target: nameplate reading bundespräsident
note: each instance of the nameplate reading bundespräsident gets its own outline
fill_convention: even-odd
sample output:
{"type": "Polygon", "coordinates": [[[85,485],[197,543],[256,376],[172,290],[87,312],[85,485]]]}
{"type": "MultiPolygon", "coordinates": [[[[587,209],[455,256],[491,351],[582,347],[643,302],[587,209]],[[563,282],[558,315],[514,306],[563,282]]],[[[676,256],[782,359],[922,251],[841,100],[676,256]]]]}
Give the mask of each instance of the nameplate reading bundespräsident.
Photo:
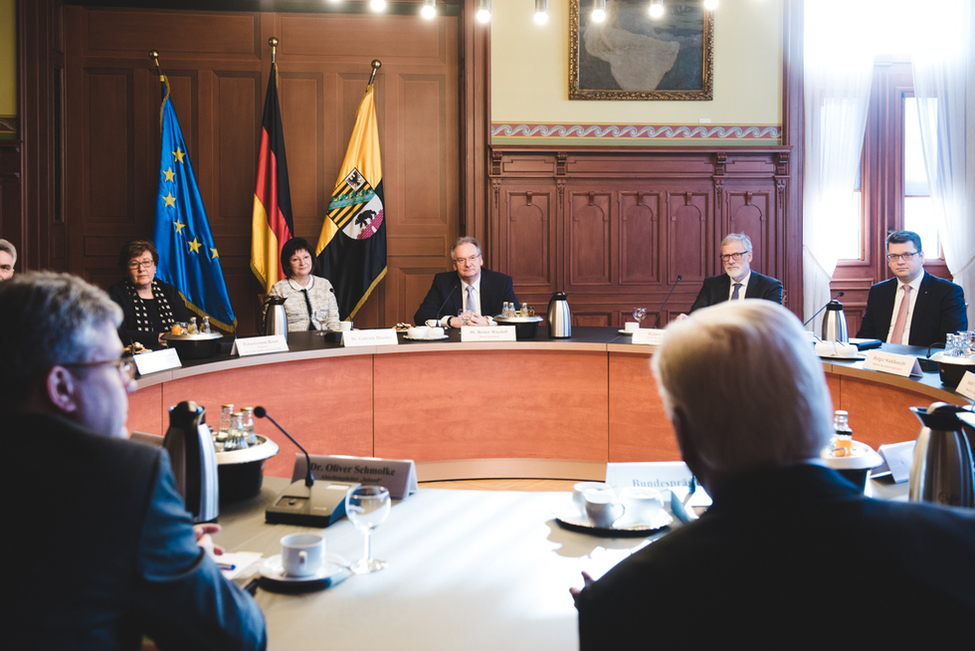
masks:
{"type": "Polygon", "coordinates": [[[632,343],[646,345],[661,345],[665,331],[662,329],[639,329],[632,334],[632,343]]]}
{"type": "Polygon", "coordinates": [[[684,494],[692,488],[696,489],[695,495],[691,499],[687,506],[710,506],[710,496],[693,480],[693,475],[685,463],[681,462],[642,462],[608,463],[605,482],[617,489],[628,487],[639,487],[652,488],[663,491],[677,489],[684,494]]]}
{"type": "MultiPolygon", "coordinates": [[[[309,455],[311,462],[313,476],[319,480],[328,480],[349,483],[361,483],[365,485],[380,485],[387,488],[392,498],[402,499],[418,490],[414,460],[402,460],[358,457],[338,455],[309,455]]],[[[298,481],[306,476],[306,460],[304,454],[296,453],[296,459],[292,481],[298,481]]]]}
{"type": "Polygon", "coordinates": [[[164,349],[160,350],[136,355],[132,358],[140,377],[148,374],[181,367],[181,362],[175,349],[164,349]]]}
{"type": "Polygon", "coordinates": [[[461,342],[506,341],[516,341],[515,326],[466,326],[461,328],[461,342]]]}
{"type": "Polygon", "coordinates": [[[240,357],[279,352],[287,352],[289,349],[286,339],[283,335],[270,335],[268,336],[260,336],[241,338],[235,339],[232,354],[238,354],[240,357]]]}
{"type": "Polygon", "coordinates": [[[377,346],[382,345],[398,345],[398,340],[396,331],[391,328],[386,328],[382,329],[372,329],[343,331],[342,342],[343,346],[348,347],[377,346]]]}
{"type": "Polygon", "coordinates": [[[900,355],[882,351],[872,350],[867,353],[863,368],[894,374],[904,377],[909,377],[912,375],[922,375],[919,363],[916,357],[908,355],[900,355]]]}
{"type": "Polygon", "coordinates": [[[961,381],[956,389],[956,392],[971,400],[975,401],[975,375],[970,371],[966,371],[961,381]]]}

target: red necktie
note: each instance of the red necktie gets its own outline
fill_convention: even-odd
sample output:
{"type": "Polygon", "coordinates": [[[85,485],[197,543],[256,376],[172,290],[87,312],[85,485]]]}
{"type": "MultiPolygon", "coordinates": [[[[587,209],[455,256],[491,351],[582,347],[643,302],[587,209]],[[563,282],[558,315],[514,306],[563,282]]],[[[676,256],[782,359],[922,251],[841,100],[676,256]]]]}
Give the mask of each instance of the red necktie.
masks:
{"type": "Polygon", "coordinates": [[[902,285],[904,292],[902,300],[899,307],[890,341],[887,343],[902,344],[903,335],[910,304],[910,297],[911,285],[902,285]]]}

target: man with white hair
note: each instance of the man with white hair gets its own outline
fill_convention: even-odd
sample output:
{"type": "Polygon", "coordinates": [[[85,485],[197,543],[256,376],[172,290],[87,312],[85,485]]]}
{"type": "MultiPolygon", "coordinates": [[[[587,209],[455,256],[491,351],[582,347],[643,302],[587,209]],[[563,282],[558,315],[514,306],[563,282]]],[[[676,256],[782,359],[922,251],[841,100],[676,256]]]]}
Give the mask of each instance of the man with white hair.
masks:
{"type": "Polygon", "coordinates": [[[584,574],[585,588],[572,590],[578,611],[581,650],[623,648],[637,640],[692,649],[741,646],[764,648],[883,647],[886,641],[895,647],[969,644],[975,603],[975,511],[920,504],[886,502],[868,498],[838,474],[817,462],[831,434],[831,402],[822,367],[794,315],[769,301],[751,300],[720,304],[669,326],[651,365],[684,460],[713,498],[713,506],[700,518],[633,554],[595,582],[584,574]]]}
{"type": "Polygon", "coordinates": [[[123,348],[116,333],[123,312],[103,291],[67,274],[26,273],[0,283],[0,357],[5,365],[0,377],[0,415],[7,466],[0,479],[0,491],[9,498],[4,512],[11,547],[5,579],[13,599],[5,609],[4,642],[10,649],[140,649],[143,634],[149,635],[160,649],[263,649],[266,644],[265,622],[259,608],[249,595],[222,577],[216,565],[196,540],[211,529],[195,529],[178,493],[166,450],[125,440],[129,393],[135,388],[131,363],[120,358],[123,348]]]}
{"type": "Polygon", "coordinates": [[[753,258],[753,248],[751,239],[744,233],[731,233],[722,240],[720,257],[725,273],[705,278],[702,287],[691,308],[690,312],[727,301],[744,300],[750,298],[760,298],[781,304],[783,300],[783,284],[778,280],[751,270],[750,263],[753,258]]]}
{"type": "Polygon", "coordinates": [[[0,238],[0,281],[7,280],[13,276],[17,257],[17,251],[13,244],[6,239],[0,238]]]}

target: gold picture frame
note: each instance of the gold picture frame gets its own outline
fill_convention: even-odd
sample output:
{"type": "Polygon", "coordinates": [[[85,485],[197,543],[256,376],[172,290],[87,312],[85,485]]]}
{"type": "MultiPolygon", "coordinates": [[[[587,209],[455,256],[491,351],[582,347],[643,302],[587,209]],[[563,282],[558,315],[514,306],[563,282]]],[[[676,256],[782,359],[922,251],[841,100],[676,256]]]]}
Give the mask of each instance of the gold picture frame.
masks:
{"type": "Polygon", "coordinates": [[[602,23],[593,23],[587,0],[584,12],[580,10],[580,0],[570,0],[569,41],[569,100],[648,101],[709,101],[713,99],[713,12],[704,9],[702,0],[666,1],[664,17],[652,20],[647,13],[648,0],[607,0],[606,17],[602,23]]]}

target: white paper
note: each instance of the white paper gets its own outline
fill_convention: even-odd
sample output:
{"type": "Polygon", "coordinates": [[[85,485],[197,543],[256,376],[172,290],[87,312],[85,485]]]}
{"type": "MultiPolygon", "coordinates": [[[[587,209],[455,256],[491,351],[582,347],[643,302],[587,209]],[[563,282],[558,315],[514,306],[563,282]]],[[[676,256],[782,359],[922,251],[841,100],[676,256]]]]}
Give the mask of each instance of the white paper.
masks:
{"type": "Polygon", "coordinates": [[[372,329],[344,331],[342,337],[342,346],[349,347],[375,346],[382,345],[398,345],[398,340],[396,331],[391,328],[385,328],[383,329],[372,329]]]}
{"type": "Polygon", "coordinates": [[[916,357],[908,355],[900,355],[882,351],[872,350],[867,353],[864,368],[893,374],[908,378],[912,375],[922,375],[919,363],[916,357]]]}
{"type": "Polygon", "coordinates": [[[912,465],[914,452],[916,441],[907,441],[899,443],[881,445],[878,451],[884,459],[893,479],[895,483],[901,483],[909,480],[912,465]]]}
{"type": "Polygon", "coordinates": [[[461,328],[461,342],[506,341],[516,341],[515,326],[466,326],[461,328]]]}
{"type": "Polygon", "coordinates": [[[260,336],[241,338],[235,339],[232,354],[237,353],[240,357],[277,352],[286,352],[289,350],[287,342],[283,335],[271,335],[269,336],[260,336]]]}
{"type": "Polygon", "coordinates": [[[148,353],[144,353],[133,356],[133,360],[140,376],[175,368],[181,367],[181,362],[175,349],[164,349],[148,353]]]}

